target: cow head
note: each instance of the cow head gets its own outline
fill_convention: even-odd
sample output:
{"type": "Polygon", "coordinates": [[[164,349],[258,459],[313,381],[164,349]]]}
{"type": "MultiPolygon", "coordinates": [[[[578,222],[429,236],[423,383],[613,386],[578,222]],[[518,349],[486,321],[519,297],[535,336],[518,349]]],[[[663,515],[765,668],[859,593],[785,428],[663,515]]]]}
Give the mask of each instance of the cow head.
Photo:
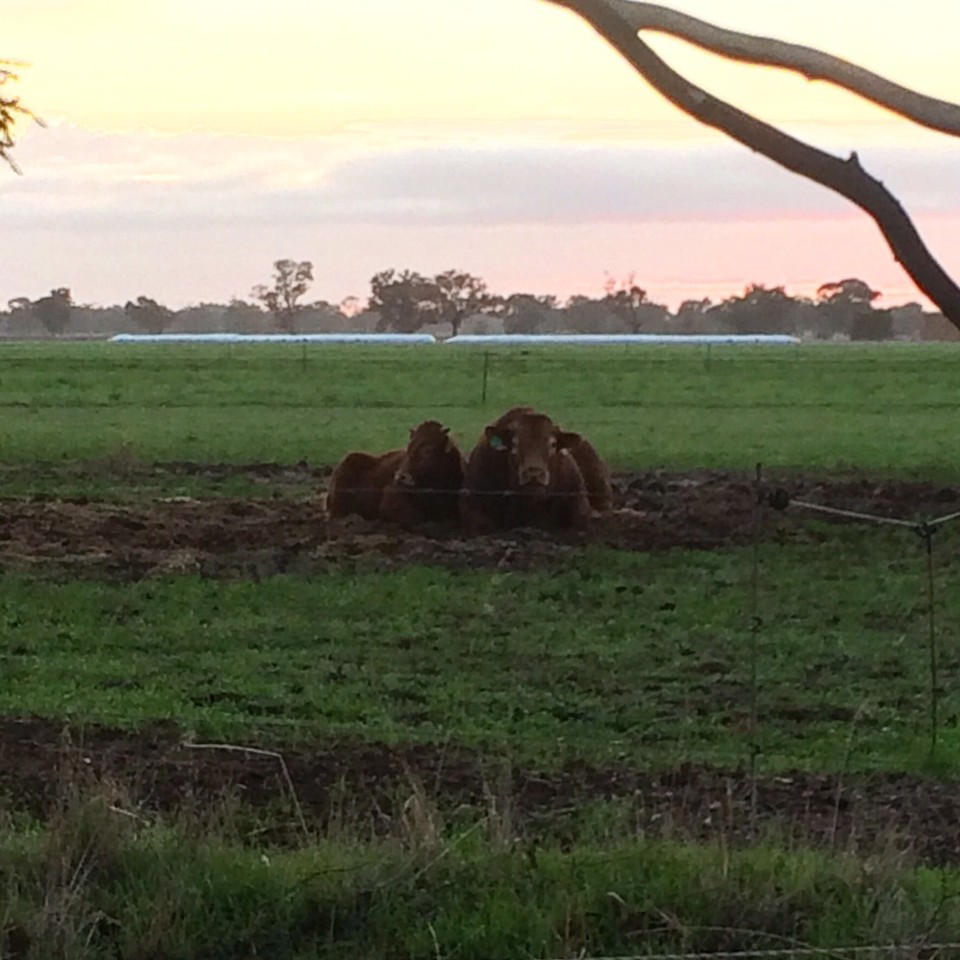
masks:
{"type": "Polygon", "coordinates": [[[557,456],[579,439],[579,434],[562,431],[548,416],[534,412],[523,411],[509,419],[487,427],[485,433],[486,442],[493,449],[501,452],[509,459],[512,481],[518,487],[537,494],[544,491],[551,485],[551,470],[557,456]]]}
{"type": "Polygon", "coordinates": [[[445,460],[455,454],[459,458],[455,443],[449,435],[449,428],[436,421],[431,420],[422,423],[411,430],[405,456],[401,465],[395,475],[396,482],[402,486],[414,487],[430,480],[445,460]]]}

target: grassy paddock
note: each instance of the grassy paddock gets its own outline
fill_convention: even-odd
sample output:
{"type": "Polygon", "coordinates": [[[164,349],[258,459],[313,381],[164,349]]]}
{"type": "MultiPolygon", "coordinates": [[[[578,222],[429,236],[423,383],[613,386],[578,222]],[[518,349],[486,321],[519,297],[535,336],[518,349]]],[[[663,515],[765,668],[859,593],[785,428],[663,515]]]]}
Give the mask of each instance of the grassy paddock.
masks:
{"type": "Polygon", "coordinates": [[[427,807],[418,818],[397,818],[395,836],[373,844],[312,837],[297,851],[263,853],[231,839],[229,823],[150,824],[118,814],[115,796],[69,797],[58,816],[43,829],[8,829],[0,839],[0,927],[3,956],[88,959],[117,957],[240,960],[255,956],[300,960],[310,957],[490,960],[495,957],[551,958],[812,946],[829,947],[889,942],[950,942],[960,938],[960,913],[946,905],[960,897],[960,874],[952,870],[910,869],[894,853],[866,864],[849,857],[763,846],[743,851],[636,840],[625,830],[595,837],[593,844],[528,846],[491,818],[458,830],[445,827],[427,807]]]}
{"type": "Polygon", "coordinates": [[[408,426],[428,417],[443,419],[468,446],[485,422],[514,403],[533,403],[571,427],[588,432],[615,467],[748,467],[759,460],[776,467],[826,469],[852,467],[889,472],[948,476],[955,474],[956,414],[960,392],[960,350],[948,345],[816,346],[803,347],[501,348],[314,346],[158,346],[71,344],[0,344],[1,458],[8,464],[112,457],[121,452],[141,460],[332,462],[354,447],[387,448],[404,442],[408,426]],[[486,404],[481,403],[484,365],[489,371],[486,404]]]}
{"type": "MultiPolygon", "coordinates": [[[[939,753],[928,754],[929,683],[922,544],[910,531],[834,526],[824,536],[761,546],[760,632],[751,632],[750,550],[637,554],[587,550],[571,565],[521,573],[427,569],[273,578],[257,583],[166,577],[134,584],[58,582],[7,574],[0,582],[0,712],[132,725],[171,716],[196,735],[275,744],[334,736],[471,745],[483,754],[548,767],[569,759],[657,765],[690,759],[737,766],[757,747],[760,770],[920,769],[954,775],[960,762],[957,560],[960,529],[937,533],[940,710],[939,753]],[[755,742],[749,726],[755,666],[759,727],[755,742]]],[[[67,793],[60,813],[41,827],[0,811],[0,956],[91,958],[432,958],[551,957],[960,938],[960,874],[908,868],[896,857],[832,857],[771,842],[749,850],[646,842],[614,806],[584,814],[563,844],[520,836],[494,814],[466,825],[446,821],[420,796],[384,814],[391,836],[375,841],[356,824],[283,851],[264,846],[261,834],[212,810],[203,822],[147,823],[124,804],[124,784],[110,784],[109,794],[67,793]]],[[[105,496],[266,492],[238,479],[227,484],[148,473],[152,460],[331,462],[353,447],[386,448],[403,442],[408,425],[432,416],[452,425],[466,445],[490,418],[514,403],[531,402],[589,434],[616,468],[777,466],[825,471],[847,468],[956,481],[960,349],[924,346],[676,349],[556,348],[497,350],[329,348],[156,347],[4,344],[0,347],[0,480],[7,495],[92,492],[105,496]],[[487,405],[480,404],[484,363],[488,363],[487,405]]]]}
{"type": "MultiPolygon", "coordinates": [[[[328,574],[307,582],[291,577],[252,583],[179,578],[119,586],[85,582],[54,584],[8,578],[0,583],[6,640],[0,711],[133,725],[170,716],[200,736],[280,743],[336,735],[388,741],[456,742],[548,766],[572,758],[660,765],[687,759],[733,766],[747,762],[751,749],[750,550],[653,555],[587,552],[574,568],[521,573],[456,572],[414,567],[392,573],[328,574]]],[[[842,528],[825,544],[763,547],[761,597],[764,626],[757,653],[760,768],[924,769],[928,761],[929,689],[922,546],[910,532],[842,528]]],[[[960,622],[960,600],[948,567],[960,551],[960,533],[945,533],[940,545],[940,623],[960,622]]],[[[941,718],[957,717],[960,652],[946,641],[940,654],[941,718]]],[[[940,731],[940,765],[954,768],[960,761],[960,738],[955,724],[940,731]]]]}

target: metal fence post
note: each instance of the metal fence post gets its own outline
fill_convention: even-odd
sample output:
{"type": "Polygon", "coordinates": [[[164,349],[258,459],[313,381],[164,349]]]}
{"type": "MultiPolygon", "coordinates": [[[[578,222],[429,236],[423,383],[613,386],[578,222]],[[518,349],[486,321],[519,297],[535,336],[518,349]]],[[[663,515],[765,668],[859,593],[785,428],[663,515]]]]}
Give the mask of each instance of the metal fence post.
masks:
{"type": "Polygon", "coordinates": [[[936,750],[938,743],[939,709],[939,671],[938,652],[936,639],[935,598],[933,539],[934,529],[925,523],[918,531],[924,540],[926,556],[928,616],[928,630],[930,689],[929,709],[930,733],[930,753],[932,758],[936,750]]]}
{"type": "Polygon", "coordinates": [[[750,730],[751,832],[755,831],[757,808],[757,762],[760,749],[758,741],[759,713],[759,642],[763,624],[760,612],[760,541],[764,517],[763,480],[762,463],[756,463],[754,497],[754,508],[752,528],[751,614],[750,645],[750,730]]]}

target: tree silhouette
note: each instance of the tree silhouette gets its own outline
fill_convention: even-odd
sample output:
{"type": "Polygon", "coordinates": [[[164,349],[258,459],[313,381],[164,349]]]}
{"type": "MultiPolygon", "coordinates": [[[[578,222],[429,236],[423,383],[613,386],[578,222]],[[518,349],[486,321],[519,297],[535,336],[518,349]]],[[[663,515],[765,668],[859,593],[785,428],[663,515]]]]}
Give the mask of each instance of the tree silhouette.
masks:
{"type": "Polygon", "coordinates": [[[714,304],[709,297],[698,299],[688,299],[682,302],[677,310],[675,317],[674,329],[680,334],[699,332],[708,312],[714,304]]]}
{"type": "Polygon", "coordinates": [[[359,298],[354,295],[349,295],[341,300],[338,306],[340,313],[345,317],[352,319],[362,313],[364,308],[359,298]]]}
{"type": "Polygon", "coordinates": [[[658,5],[634,0],[548,0],[580,15],[601,35],[664,97],[695,119],[724,132],[737,141],[786,168],[831,189],[861,207],[877,223],[894,256],[918,286],[940,308],[944,316],[960,329],[960,289],[930,253],[906,212],[884,185],[864,172],[855,151],[845,160],[810,146],[715,97],[677,73],[638,36],[638,31],[649,29],[668,33],[732,59],[793,70],[811,79],[823,79],[859,95],[921,125],[960,137],[960,106],[921,95],[851,63],[810,48],[727,30],[658,5]]]}
{"type": "Polygon", "coordinates": [[[668,308],[664,305],[653,303],[648,298],[647,291],[639,286],[635,281],[635,274],[631,272],[626,279],[618,283],[612,276],[608,276],[604,286],[605,295],[602,301],[608,309],[627,325],[629,332],[636,334],[654,324],[662,323],[669,314],[668,308]]]}
{"type": "Polygon", "coordinates": [[[313,279],[313,264],[309,261],[297,262],[290,259],[281,259],[274,263],[275,273],[273,279],[273,286],[256,285],[251,292],[251,296],[262,302],[274,318],[275,323],[280,330],[287,333],[294,333],[296,316],[300,309],[298,301],[306,292],[313,279]]]}
{"type": "Polygon", "coordinates": [[[513,294],[503,299],[502,308],[505,314],[504,323],[504,332],[508,334],[533,334],[546,320],[550,312],[558,307],[557,298],[552,295],[513,294]]]}
{"type": "Polygon", "coordinates": [[[817,289],[817,299],[823,303],[839,303],[844,302],[859,305],[869,305],[882,296],[881,292],[874,290],[864,281],[854,278],[850,278],[839,281],[824,283],[817,289]]]}
{"type": "MultiPolygon", "coordinates": [[[[14,135],[14,127],[18,117],[26,117],[43,126],[43,122],[27,108],[23,105],[18,97],[9,97],[0,93],[0,159],[6,162],[15,172],[20,173],[19,168],[13,160],[9,152],[15,144],[14,135]]],[[[13,61],[0,59],[0,88],[8,83],[17,81],[19,77],[15,69],[23,65],[13,61]]]]}
{"type": "Polygon", "coordinates": [[[392,269],[375,274],[371,281],[371,294],[368,307],[379,314],[376,330],[382,332],[389,329],[399,333],[414,333],[430,320],[438,318],[440,310],[439,293],[435,282],[413,271],[406,270],[399,274],[392,269]]]}
{"type": "Polygon", "coordinates": [[[69,288],[59,288],[51,291],[50,295],[39,299],[33,303],[31,308],[34,315],[49,333],[55,336],[64,333],[70,321],[72,310],[72,297],[69,288]]]}
{"type": "Polygon", "coordinates": [[[766,334],[771,333],[790,334],[796,332],[797,325],[796,321],[797,309],[802,302],[787,295],[784,286],[768,287],[762,284],[749,284],[742,296],[726,298],[715,310],[734,332],[741,334],[766,334]]]}
{"type": "Polygon", "coordinates": [[[175,316],[172,310],[145,296],[138,296],[136,303],[128,301],[125,305],[124,312],[128,320],[140,328],[151,334],[162,334],[175,316]]]}
{"type": "Polygon", "coordinates": [[[473,314],[487,312],[497,307],[498,299],[489,293],[483,280],[466,272],[449,270],[434,277],[439,313],[443,320],[451,324],[453,336],[457,336],[464,320],[473,314]]]}
{"type": "Polygon", "coordinates": [[[822,284],[817,291],[818,309],[828,317],[833,328],[846,330],[852,340],[882,340],[891,338],[894,320],[889,310],[877,310],[871,305],[883,295],[863,281],[855,278],[849,278],[839,281],[822,284]]]}

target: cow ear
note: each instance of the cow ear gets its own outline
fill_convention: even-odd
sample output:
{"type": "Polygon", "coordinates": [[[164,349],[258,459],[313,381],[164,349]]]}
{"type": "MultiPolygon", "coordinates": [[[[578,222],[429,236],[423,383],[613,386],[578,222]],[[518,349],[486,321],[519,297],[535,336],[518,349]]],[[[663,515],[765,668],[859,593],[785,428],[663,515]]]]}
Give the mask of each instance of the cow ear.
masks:
{"type": "Polygon", "coordinates": [[[561,448],[569,448],[574,446],[582,440],[581,435],[575,432],[559,431],[558,434],[558,446],[561,448]]]}
{"type": "Polygon", "coordinates": [[[445,444],[444,448],[444,452],[449,453],[454,449],[454,442],[452,438],[447,435],[445,444]]]}

